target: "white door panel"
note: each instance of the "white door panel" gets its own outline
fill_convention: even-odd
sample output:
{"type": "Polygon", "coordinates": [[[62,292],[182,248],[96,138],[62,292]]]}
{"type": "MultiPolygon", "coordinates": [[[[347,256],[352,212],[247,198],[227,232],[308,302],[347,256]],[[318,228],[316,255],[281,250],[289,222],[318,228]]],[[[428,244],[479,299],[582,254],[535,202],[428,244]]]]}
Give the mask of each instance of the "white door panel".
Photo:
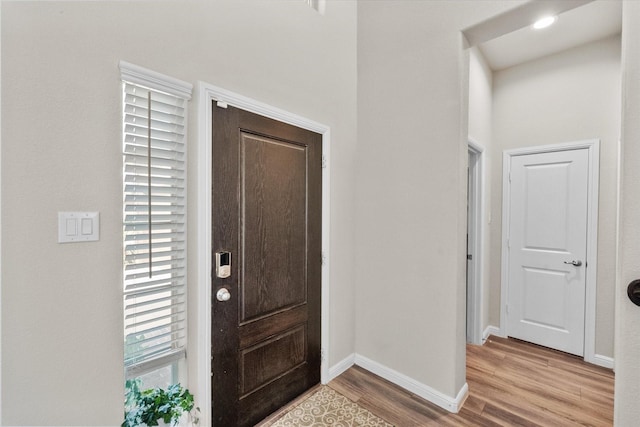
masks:
{"type": "Polygon", "coordinates": [[[511,158],[509,246],[508,305],[508,334],[514,337],[578,355],[584,355],[585,271],[587,220],[588,168],[588,149],[572,150],[515,156],[511,158]],[[579,267],[566,263],[574,260],[583,262],[579,267]]]}

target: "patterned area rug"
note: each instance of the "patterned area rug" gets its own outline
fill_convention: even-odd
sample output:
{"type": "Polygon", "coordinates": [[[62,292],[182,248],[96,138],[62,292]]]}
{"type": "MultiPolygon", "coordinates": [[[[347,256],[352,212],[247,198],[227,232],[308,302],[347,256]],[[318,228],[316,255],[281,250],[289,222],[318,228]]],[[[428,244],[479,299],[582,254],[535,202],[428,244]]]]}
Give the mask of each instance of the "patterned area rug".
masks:
{"type": "Polygon", "coordinates": [[[271,427],[308,427],[334,426],[339,427],[395,427],[351,401],[328,386],[322,386],[320,390],[316,392],[275,422],[271,427]]]}

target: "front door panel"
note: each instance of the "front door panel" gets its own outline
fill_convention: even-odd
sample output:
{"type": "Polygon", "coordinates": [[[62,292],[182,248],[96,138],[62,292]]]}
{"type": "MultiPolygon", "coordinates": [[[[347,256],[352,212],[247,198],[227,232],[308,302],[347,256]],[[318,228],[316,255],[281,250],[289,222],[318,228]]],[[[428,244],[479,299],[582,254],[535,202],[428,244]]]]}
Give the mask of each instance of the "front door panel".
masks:
{"type": "Polygon", "coordinates": [[[213,252],[232,251],[231,276],[224,278],[213,277],[214,296],[221,288],[227,289],[231,297],[226,301],[212,300],[213,407],[214,426],[248,426],[253,425],[320,381],[321,150],[321,135],[233,108],[214,107],[213,158],[213,252]]]}

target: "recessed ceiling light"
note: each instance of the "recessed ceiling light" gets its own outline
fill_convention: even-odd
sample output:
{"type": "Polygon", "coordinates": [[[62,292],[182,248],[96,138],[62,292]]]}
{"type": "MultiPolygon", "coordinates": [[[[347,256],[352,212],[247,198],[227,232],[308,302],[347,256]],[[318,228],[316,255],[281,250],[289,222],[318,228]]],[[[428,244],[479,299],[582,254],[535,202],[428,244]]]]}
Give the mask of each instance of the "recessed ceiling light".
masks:
{"type": "Polygon", "coordinates": [[[557,17],[553,16],[548,16],[542,18],[538,20],[533,24],[533,28],[536,29],[541,29],[546,28],[552,25],[557,19],[557,17]]]}

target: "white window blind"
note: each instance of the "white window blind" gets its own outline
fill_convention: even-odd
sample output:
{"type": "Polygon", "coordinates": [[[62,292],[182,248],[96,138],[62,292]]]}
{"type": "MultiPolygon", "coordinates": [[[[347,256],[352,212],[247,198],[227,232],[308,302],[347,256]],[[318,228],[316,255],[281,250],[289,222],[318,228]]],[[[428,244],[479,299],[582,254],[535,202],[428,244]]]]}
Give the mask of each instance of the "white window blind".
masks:
{"type": "Polygon", "coordinates": [[[127,377],[131,378],[173,362],[185,356],[186,340],[186,212],[185,164],[186,160],[186,110],[188,98],[155,88],[159,74],[153,73],[155,79],[146,86],[140,78],[127,79],[123,70],[123,171],[124,307],[125,363],[127,377]]]}

